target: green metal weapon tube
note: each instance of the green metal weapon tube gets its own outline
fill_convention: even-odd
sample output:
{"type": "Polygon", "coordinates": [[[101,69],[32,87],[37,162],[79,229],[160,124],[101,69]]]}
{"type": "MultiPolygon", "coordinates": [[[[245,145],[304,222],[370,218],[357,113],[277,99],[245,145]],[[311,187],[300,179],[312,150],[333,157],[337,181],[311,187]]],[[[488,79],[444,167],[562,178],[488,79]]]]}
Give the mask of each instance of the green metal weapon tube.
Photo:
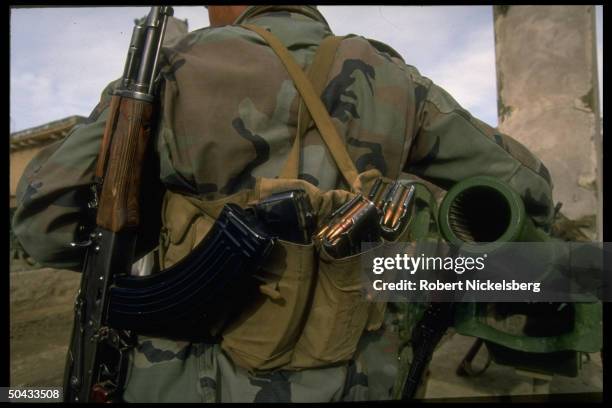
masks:
{"type": "Polygon", "coordinates": [[[441,203],[439,213],[439,228],[443,238],[453,246],[460,247],[462,251],[480,253],[493,251],[508,242],[537,242],[546,241],[550,239],[544,232],[537,229],[527,215],[521,197],[506,183],[491,177],[477,176],[460,182],[450,189],[441,203]]]}

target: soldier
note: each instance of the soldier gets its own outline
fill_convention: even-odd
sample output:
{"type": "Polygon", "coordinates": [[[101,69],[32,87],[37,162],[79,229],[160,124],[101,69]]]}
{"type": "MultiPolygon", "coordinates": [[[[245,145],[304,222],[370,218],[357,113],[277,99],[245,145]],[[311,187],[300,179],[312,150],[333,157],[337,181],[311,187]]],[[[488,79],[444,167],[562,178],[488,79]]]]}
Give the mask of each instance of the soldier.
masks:
{"type": "MultiPolygon", "coordinates": [[[[159,121],[153,143],[156,168],[148,171],[148,188],[159,197],[164,191],[205,200],[219,200],[253,187],[257,177],[275,178],[281,172],[294,143],[300,98],[292,79],[273,51],[257,34],[237,25],[246,23],[262,27],[277,36],[302,68],[308,70],[320,42],[332,33],[324,17],[313,6],[209,6],[210,27],[190,32],[163,50],[164,65],[162,71],[164,81],[159,121]]],[[[544,165],[519,143],[470,115],[446,92],[424,76],[387,45],[355,35],[348,35],[340,42],[320,97],[359,174],[373,168],[393,180],[403,173],[412,173],[446,190],[459,181],[477,175],[488,175],[507,181],[523,197],[527,211],[537,226],[548,229],[553,215],[551,178],[544,165]]],[[[195,343],[141,336],[131,359],[124,396],[127,402],[150,402],[281,401],[304,402],[390,399],[395,378],[399,338],[390,323],[362,336],[356,355],[346,363],[300,370],[247,370],[216,344],[195,343]]],[[[113,84],[108,85],[87,123],[75,128],[67,138],[45,149],[30,163],[20,182],[13,229],[27,251],[39,262],[50,267],[80,270],[84,250],[67,246],[81,230],[87,230],[88,213],[85,205],[104,129],[113,84]]],[[[306,128],[300,144],[299,177],[323,191],[348,188],[315,125],[306,128]]],[[[162,268],[185,256],[166,250],[185,236],[195,236],[193,223],[186,224],[181,232],[167,230],[168,223],[181,214],[165,211],[160,241],[162,268]]],[[[151,206],[144,220],[149,229],[140,235],[149,238],[138,250],[141,255],[154,249],[159,231],[159,207],[151,206]]]]}

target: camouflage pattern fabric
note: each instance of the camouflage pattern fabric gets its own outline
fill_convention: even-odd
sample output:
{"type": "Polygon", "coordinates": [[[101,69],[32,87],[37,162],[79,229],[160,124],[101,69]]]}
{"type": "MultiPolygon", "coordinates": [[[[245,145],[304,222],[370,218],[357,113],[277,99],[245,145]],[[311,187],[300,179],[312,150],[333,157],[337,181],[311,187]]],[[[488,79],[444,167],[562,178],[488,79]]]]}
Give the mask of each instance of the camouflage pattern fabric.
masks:
{"type": "Polygon", "coordinates": [[[398,332],[382,329],[376,332],[366,332],[361,340],[359,350],[354,360],[344,365],[298,371],[280,370],[252,373],[232,363],[219,345],[171,341],[166,339],[139,336],[139,344],[132,357],[124,399],[128,402],[326,402],[380,400],[389,400],[398,370],[397,351],[399,343],[398,332]]]}
{"type": "MultiPolygon", "coordinates": [[[[149,171],[151,178],[170,190],[203,199],[216,199],[252,186],[255,176],[276,177],[286,160],[296,132],[298,94],[287,72],[272,50],[254,33],[236,25],[247,23],[264,27],[277,35],[302,67],[307,69],[321,40],[332,33],[326,21],[314,7],[275,7],[257,15],[258,6],[249,7],[234,25],[196,30],[177,39],[162,50],[164,82],[158,128],[153,140],[157,173],[149,171]]],[[[411,173],[446,190],[460,180],[477,175],[490,175],[510,183],[524,199],[528,213],[539,227],[548,228],[553,214],[551,177],[543,164],[518,142],[471,116],[449,94],[402,60],[388,45],[350,34],[340,45],[325,88],[321,97],[359,172],[376,167],[387,177],[396,178],[403,172],[411,173]]],[[[392,323],[378,332],[365,335],[354,362],[341,366],[296,372],[248,373],[232,364],[216,345],[184,343],[142,337],[133,357],[125,396],[128,401],[332,401],[390,398],[397,365],[398,342],[392,323]],[[385,354],[391,358],[371,358],[385,354]]],[[[86,204],[114,83],[108,86],[86,124],[77,127],[64,139],[43,150],[27,167],[17,190],[18,207],[13,222],[14,232],[30,255],[45,266],[79,270],[84,254],[82,249],[68,247],[88,219],[86,204]]],[[[299,176],[322,190],[346,187],[315,127],[309,127],[304,137],[299,176]]],[[[158,236],[158,212],[145,219],[144,237],[158,236]]],[[[143,253],[154,247],[142,248],[143,253]]]]}

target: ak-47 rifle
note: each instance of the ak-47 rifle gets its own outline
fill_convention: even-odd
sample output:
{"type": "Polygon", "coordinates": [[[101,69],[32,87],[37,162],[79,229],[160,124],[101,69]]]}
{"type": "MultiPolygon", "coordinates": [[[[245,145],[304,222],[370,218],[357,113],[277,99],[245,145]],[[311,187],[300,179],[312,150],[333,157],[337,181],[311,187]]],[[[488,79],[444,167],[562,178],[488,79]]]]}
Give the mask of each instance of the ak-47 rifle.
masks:
{"type": "Polygon", "coordinates": [[[121,400],[121,388],[124,382],[128,352],[134,341],[132,332],[112,328],[107,325],[106,316],[108,306],[109,288],[116,275],[128,275],[133,263],[136,240],[136,230],[139,224],[139,206],[142,166],[152,127],[158,90],[158,62],[168,18],[174,14],[171,6],[151,7],[145,23],[134,27],[122,80],[112,96],[109,113],[97,163],[91,207],[97,209],[96,226],[87,242],[73,245],[88,245],[82,275],[80,289],[75,302],[75,314],[71,341],[67,357],[64,381],[64,401],[69,402],[108,402],[121,400]]]}

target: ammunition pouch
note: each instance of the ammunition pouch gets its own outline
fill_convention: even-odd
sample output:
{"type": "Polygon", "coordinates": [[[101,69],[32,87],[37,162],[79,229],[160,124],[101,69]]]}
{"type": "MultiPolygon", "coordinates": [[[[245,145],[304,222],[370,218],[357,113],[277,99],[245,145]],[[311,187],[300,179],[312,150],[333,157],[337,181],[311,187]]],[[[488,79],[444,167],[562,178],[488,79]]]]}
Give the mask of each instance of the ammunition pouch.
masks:
{"type": "MultiPolygon", "coordinates": [[[[368,303],[361,293],[361,254],[338,259],[331,257],[313,243],[303,244],[278,240],[255,274],[259,282],[258,290],[238,316],[222,324],[221,345],[236,364],[249,369],[270,370],[279,368],[298,369],[323,366],[349,360],[356,351],[357,344],[364,330],[376,330],[382,325],[385,303],[368,303]]],[[[357,194],[342,190],[321,191],[304,180],[257,178],[253,190],[245,190],[216,202],[201,200],[167,191],[164,199],[162,219],[165,231],[160,247],[160,263],[163,268],[171,268],[190,253],[202,239],[207,239],[215,220],[225,204],[232,203],[244,208],[253,205],[272,194],[295,189],[302,189],[308,194],[317,220],[325,220],[334,210],[357,194]]],[[[359,185],[369,186],[381,175],[376,169],[358,175],[359,185]]]]}

